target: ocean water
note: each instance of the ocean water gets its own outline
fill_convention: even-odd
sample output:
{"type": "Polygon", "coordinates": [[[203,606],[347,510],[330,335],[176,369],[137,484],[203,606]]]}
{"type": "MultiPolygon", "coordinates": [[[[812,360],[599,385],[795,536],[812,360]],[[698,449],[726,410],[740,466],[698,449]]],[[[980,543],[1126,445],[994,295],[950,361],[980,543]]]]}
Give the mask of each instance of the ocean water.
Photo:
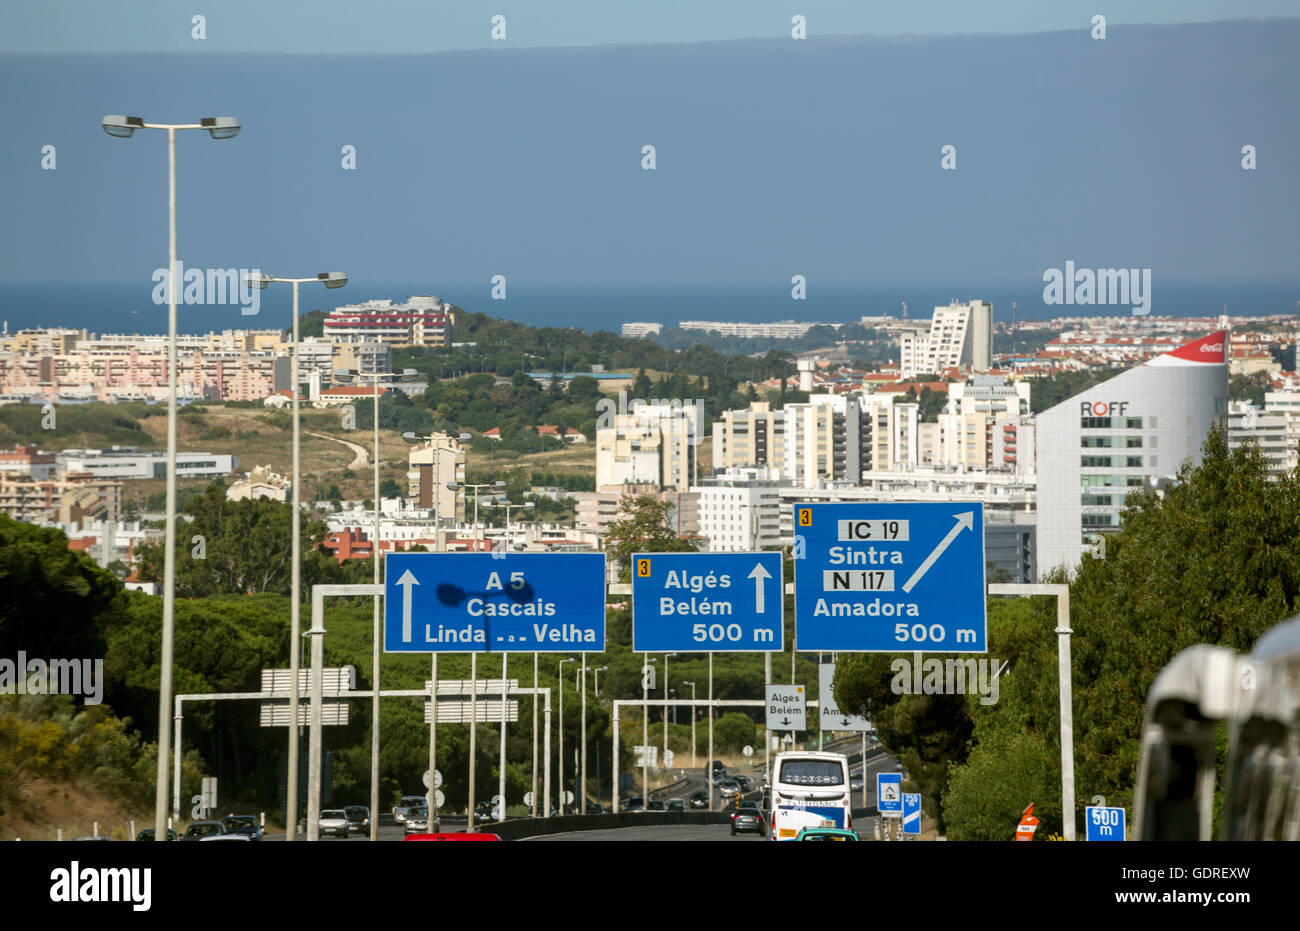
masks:
{"type": "MultiPolygon", "coordinates": [[[[717,284],[570,284],[509,282],[506,300],[492,300],[489,283],[375,282],[355,280],[337,291],[304,284],[300,292],[300,313],[378,298],[400,300],[412,294],[436,294],[468,310],[536,326],[552,326],[617,332],[622,322],[645,321],[671,325],[690,319],[766,322],[787,319],[824,322],[855,322],[862,316],[899,315],[906,300],[909,319],[928,319],[934,306],[975,298],[993,302],[996,321],[1011,321],[1013,299],[1019,320],[1040,320],[1063,316],[1128,316],[1128,307],[1044,305],[1041,282],[914,283],[808,283],[806,300],[792,300],[788,281],[717,284]]],[[[57,326],[83,328],[95,332],[166,333],[167,306],[153,304],[153,283],[17,283],[0,281],[0,323],[10,329],[57,326]]],[[[1255,316],[1297,313],[1300,282],[1177,282],[1166,284],[1155,281],[1150,314],[1180,317],[1217,316],[1225,306],[1230,315],[1255,316]]],[[[178,305],[178,328],[183,334],[234,328],[288,327],[291,316],[291,288],[274,284],[260,295],[259,313],[245,316],[238,305],[178,305]]]]}

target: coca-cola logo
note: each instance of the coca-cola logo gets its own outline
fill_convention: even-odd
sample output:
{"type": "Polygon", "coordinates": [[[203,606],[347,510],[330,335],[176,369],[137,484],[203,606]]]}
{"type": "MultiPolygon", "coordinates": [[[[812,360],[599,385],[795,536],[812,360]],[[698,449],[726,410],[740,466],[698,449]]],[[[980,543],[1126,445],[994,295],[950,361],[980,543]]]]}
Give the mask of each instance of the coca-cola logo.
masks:
{"type": "Polygon", "coordinates": [[[1200,351],[1204,353],[1213,352],[1222,353],[1224,346],[1223,342],[1211,344],[1204,344],[1200,347],[1200,351]]]}

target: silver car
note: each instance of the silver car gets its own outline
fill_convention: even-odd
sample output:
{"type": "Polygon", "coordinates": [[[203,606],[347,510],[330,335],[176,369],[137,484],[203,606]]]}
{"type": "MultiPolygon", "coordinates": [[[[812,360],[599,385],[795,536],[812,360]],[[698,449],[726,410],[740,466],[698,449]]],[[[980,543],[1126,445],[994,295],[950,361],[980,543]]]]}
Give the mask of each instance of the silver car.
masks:
{"type": "Polygon", "coordinates": [[[412,808],[427,807],[427,799],[423,796],[413,796],[410,795],[402,797],[394,808],[393,812],[395,824],[400,825],[405,823],[408,813],[412,808]]]}
{"type": "Polygon", "coordinates": [[[318,824],[318,831],[321,836],[335,835],[344,838],[348,837],[349,825],[346,813],[342,810],[325,810],[320,813],[318,824]]]}
{"type": "Polygon", "coordinates": [[[422,807],[418,808],[411,808],[408,812],[405,821],[405,834],[421,834],[429,832],[428,821],[428,811],[427,807],[422,807]]]}

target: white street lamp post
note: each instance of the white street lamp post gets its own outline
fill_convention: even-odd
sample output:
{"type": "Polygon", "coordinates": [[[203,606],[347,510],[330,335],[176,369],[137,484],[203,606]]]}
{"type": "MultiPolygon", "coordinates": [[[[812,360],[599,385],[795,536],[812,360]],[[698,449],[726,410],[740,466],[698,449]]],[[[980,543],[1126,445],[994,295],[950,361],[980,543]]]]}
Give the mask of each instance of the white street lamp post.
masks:
{"type": "Polygon", "coordinates": [[[111,136],[128,139],[136,129],[166,130],[168,136],[169,236],[168,290],[169,296],[167,468],[162,636],[160,663],[159,730],[155,801],[154,841],[166,841],[173,677],[175,582],[177,418],[177,264],[175,146],[175,133],[179,130],[206,130],[215,139],[231,138],[239,133],[239,122],[231,117],[204,118],[195,124],[163,124],[145,123],[142,118],[108,114],[101,121],[102,128],[111,136]]]}

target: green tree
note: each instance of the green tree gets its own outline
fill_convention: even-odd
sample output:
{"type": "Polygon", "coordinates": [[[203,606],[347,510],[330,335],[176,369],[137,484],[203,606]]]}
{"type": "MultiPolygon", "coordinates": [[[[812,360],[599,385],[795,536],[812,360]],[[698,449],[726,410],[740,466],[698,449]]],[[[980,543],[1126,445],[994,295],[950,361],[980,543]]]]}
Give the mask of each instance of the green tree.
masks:
{"type": "Polygon", "coordinates": [[[606,551],[621,567],[621,578],[625,581],[630,580],[632,555],[636,553],[667,552],[695,552],[698,548],[696,543],[681,536],[672,527],[669,520],[671,505],[650,495],[637,496],[625,495],[620,501],[619,518],[610,524],[606,537],[606,551]]]}

